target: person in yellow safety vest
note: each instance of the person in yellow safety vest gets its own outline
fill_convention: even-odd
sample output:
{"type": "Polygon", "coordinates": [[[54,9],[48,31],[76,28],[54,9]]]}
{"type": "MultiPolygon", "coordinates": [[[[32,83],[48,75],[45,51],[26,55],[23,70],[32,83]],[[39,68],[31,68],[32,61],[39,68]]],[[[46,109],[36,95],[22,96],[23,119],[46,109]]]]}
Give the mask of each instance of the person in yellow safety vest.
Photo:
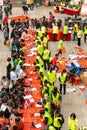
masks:
{"type": "Polygon", "coordinates": [[[68,31],[68,27],[66,23],[63,28],[63,40],[67,40],[68,31]]]}
{"type": "Polygon", "coordinates": [[[56,5],[53,7],[54,11],[58,10],[57,9],[57,5],[56,5]]]}
{"type": "Polygon", "coordinates": [[[43,101],[43,105],[44,109],[47,109],[49,113],[51,108],[50,102],[45,99],[43,99],[42,103],[43,101]]]}
{"type": "Polygon", "coordinates": [[[39,56],[36,56],[37,64],[38,62],[41,66],[42,68],[44,64],[44,63],[41,57],[42,56],[37,55],[39,56]]]}
{"type": "Polygon", "coordinates": [[[53,125],[56,130],[61,130],[62,126],[64,122],[64,118],[62,114],[61,114],[57,111],[55,111],[54,114],[53,125]]]}
{"type": "Polygon", "coordinates": [[[49,95],[48,90],[47,88],[42,96],[47,102],[49,99],[49,95]]]}
{"type": "Polygon", "coordinates": [[[61,38],[58,42],[58,55],[61,54],[62,55],[63,44],[63,40],[61,38]]]}
{"type": "Polygon", "coordinates": [[[43,47],[47,47],[48,49],[48,41],[49,39],[46,33],[43,35],[43,47]]]}
{"type": "Polygon", "coordinates": [[[40,73],[40,78],[42,82],[43,87],[44,86],[46,81],[48,81],[48,79],[46,75],[42,75],[44,74],[41,72],[40,73]]]}
{"type": "Polygon", "coordinates": [[[57,27],[56,23],[54,23],[53,28],[53,41],[56,41],[57,40],[58,30],[58,25],[57,27]]]}
{"type": "Polygon", "coordinates": [[[42,73],[42,75],[46,76],[46,73],[44,69],[43,70],[43,66],[42,68],[40,64],[36,64],[35,68],[36,68],[40,76],[40,73],[42,73]]]}
{"type": "Polygon", "coordinates": [[[79,30],[77,34],[78,41],[77,45],[78,43],[78,46],[81,46],[81,39],[83,35],[83,32],[80,27],[79,30]]]}
{"type": "Polygon", "coordinates": [[[41,42],[41,38],[38,36],[37,36],[34,42],[37,46],[39,41],[40,42],[41,42]]]}
{"type": "Polygon", "coordinates": [[[78,130],[78,120],[75,113],[72,113],[68,118],[68,130],[78,130]]]}
{"type": "Polygon", "coordinates": [[[42,56],[44,49],[43,44],[42,46],[41,42],[38,42],[37,45],[37,51],[40,56],[42,56]]]}
{"type": "Polygon", "coordinates": [[[79,28],[77,23],[74,23],[73,32],[73,41],[76,40],[77,40],[77,35],[79,28]]]}
{"type": "Polygon", "coordinates": [[[41,30],[39,30],[41,29],[37,30],[37,36],[41,38],[42,38],[43,35],[41,30]]]}
{"type": "Polygon", "coordinates": [[[52,94],[53,88],[54,90],[54,85],[53,85],[48,81],[46,81],[46,86],[47,86],[49,91],[49,95],[52,94]]]}
{"type": "Polygon", "coordinates": [[[49,71],[49,62],[51,51],[49,49],[45,48],[44,52],[43,50],[43,55],[42,56],[44,61],[44,65],[45,71],[47,68],[47,66],[49,71]]]}
{"type": "Polygon", "coordinates": [[[48,128],[48,130],[56,130],[51,124],[48,128]]]}
{"type": "Polygon", "coordinates": [[[41,29],[42,34],[44,35],[46,32],[46,27],[44,26],[42,26],[41,29]]]}
{"type": "Polygon", "coordinates": [[[61,1],[59,8],[59,12],[62,13],[63,7],[63,3],[61,1]]]}
{"type": "Polygon", "coordinates": [[[47,125],[52,125],[53,121],[52,117],[50,113],[50,111],[49,113],[47,108],[45,108],[43,114],[44,121],[46,124],[47,125]]]}
{"type": "Polygon", "coordinates": [[[62,98],[57,89],[58,88],[54,88],[54,90],[52,92],[52,101],[55,105],[56,106],[61,106],[62,100],[62,98]]]}
{"type": "Polygon", "coordinates": [[[51,102],[52,101],[52,97],[51,96],[52,92],[54,89],[54,85],[51,84],[48,80],[44,80],[44,84],[43,89],[44,92],[44,87],[46,87],[48,89],[49,97],[48,101],[51,102]]]}
{"type": "Polygon", "coordinates": [[[66,88],[67,76],[66,70],[65,69],[60,73],[59,77],[60,87],[60,94],[62,94],[62,86],[63,88],[63,94],[66,94],[66,88]]]}
{"type": "Polygon", "coordinates": [[[87,26],[85,26],[84,29],[84,41],[86,44],[87,32],[87,26]]]}
{"type": "Polygon", "coordinates": [[[55,83],[57,78],[56,77],[56,72],[52,67],[49,72],[48,70],[48,79],[51,84],[54,84],[55,83]]]}

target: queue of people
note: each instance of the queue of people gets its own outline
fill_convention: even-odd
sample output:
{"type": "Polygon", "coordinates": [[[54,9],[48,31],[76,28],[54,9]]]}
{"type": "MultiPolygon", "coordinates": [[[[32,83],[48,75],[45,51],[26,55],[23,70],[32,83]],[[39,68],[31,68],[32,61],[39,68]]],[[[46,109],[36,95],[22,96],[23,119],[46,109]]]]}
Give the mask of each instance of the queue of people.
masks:
{"type": "MultiPolygon", "coordinates": [[[[36,39],[35,39],[34,43],[37,48],[38,56],[36,56],[36,62],[34,63],[33,64],[38,72],[39,73],[39,77],[41,81],[42,85],[41,90],[42,96],[42,100],[43,110],[39,111],[44,120],[45,125],[44,129],[51,130],[61,130],[64,122],[64,118],[62,113],[61,115],[62,97],[62,92],[64,95],[66,94],[67,76],[66,70],[64,70],[60,73],[59,78],[59,82],[60,88],[56,88],[59,86],[55,86],[55,83],[57,79],[58,67],[58,61],[59,63],[58,57],[60,53],[62,56],[63,41],[68,33],[68,27],[66,24],[63,28],[63,31],[64,37],[58,41],[58,52],[56,52],[55,56],[51,58],[51,52],[48,46],[49,38],[49,37],[46,32],[46,30],[49,26],[48,22],[49,24],[50,22],[50,27],[53,27],[53,40],[56,41],[56,36],[58,32],[58,28],[60,28],[59,23],[55,22],[55,18],[51,16],[49,16],[49,23],[47,20],[44,15],[41,21],[40,21],[36,19],[32,19],[30,22],[26,16],[25,22],[21,22],[19,18],[18,22],[14,21],[11,22],[12,28],[11,35],[10,37],[12,41],[10,44],[10,49],[11,57],[7,57],[6,71],[6,75],[2,76],[1,83],[2,88],[0,94],[0,116],[1,120],[0,127],[2,130],[6,127],[7,130],[22,130],[23,126],[22,115],[17,112],[13,111],[15,110],[22,109],[22,106],[24,94],[23,81],[26,76],[25,72],[24,71],[25,67],[24,65],[25,61],[24,52],[26,48],[25,47],[24,42],[27,36],[28,30],[29,28],[33,27],[35,31],[36,35],[36,39]],[[9,87],[12,82],[12,86],[11,88],[9,87]]],[[[68,123],[68,129],[71,130],[78,130],[78,120],[76,117],[75,113],[73,113],[69,116],[68,123]]],[[[4,34],[4,39],[5,39],[4,43],[6,46],[6,43],[9,39],[9,31],[8,20],[6,21],[5,19],[6,23],[5,22],[3,32],[4,34]]],[[[74,36],[78,38],[78,43],[79,47],[81,45],[80,40],[82,38],[82,34],[81,30],[77,31],[77,27],[75,26],[76,27],[76,31],[74,35],[74,36]]],[[[86,38],[86,28],[84,28],[85,30],[85,40],[86,38]]]]}

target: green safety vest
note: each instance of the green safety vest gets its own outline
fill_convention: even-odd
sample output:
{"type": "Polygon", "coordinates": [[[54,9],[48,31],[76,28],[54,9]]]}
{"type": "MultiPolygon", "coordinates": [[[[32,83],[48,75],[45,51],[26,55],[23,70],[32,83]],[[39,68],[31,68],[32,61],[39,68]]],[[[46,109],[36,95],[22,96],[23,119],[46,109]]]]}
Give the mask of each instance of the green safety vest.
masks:
{"type": "Polygon", "coordinates": [[[37,48],[38,54],[42,55],[44,50],[43,45],[38,45],[37,48]]]}
{"type": "Polygon", "coordinates": [[[65,81],[67,76],[66,73],[61,74],[60,72],[60,82],[61,84],[65,84],[67,83],[65,81]],[[64,83],[64,82],[65,82],[65,83],[64,83]]]}
{"type": "Polygon", "coordinates": [[[63,34],[68,34],[68,26],[64,26],[63,30],[63,34]]]}
{"type": "Polygon", "coordinates": [[[42,26],[41,29],[42,34],[46,33],[46,27],[42,26]]]}
{"type": "Polygon", "coordinates": [[[87,27],[84,27],[84,34],[87,34],[87,27]]]}
{"type": "Polygon", "coordinates": [[[49,94],[53,91],[54,87],[54,85],[49,85],[51,84],[47,83],[47,86],[49,90],[49,94]]]}
{"type": "Polygon", "coordinates": [[[47,125],[51,125],[53,121],[53,120],[50,113],[45,111],[45,114],[43,116],[44,120],[47,116],[48,120],[47,125]]]}
{"type": "Polygon", "coordinates": [[[60,122],[58,120],[59,118],[62,122],[62,118],[60,117],[55,117],[54,115],[54,119],[53,123],[54,127],[60,128],[61,126],[60,122]]]}
{"type": "Polygon", "coordinates": [[[54,103],[56,100],[57,105],[60,105],[61,103],[60,99],[59,98],[60,94],[58,92],[56,96],[55,97],[52,93],[52,99],[54,103]]]}
{"type": "Polygon", "coordinates": [[[42,95],[44,93],[47,88],[47,87],[43,85],[42,91],[42,95]]]}
{"type": "Polygon", "coordinates": [[[54,83],[56,80],[56,71],[54,70],[51,71],[53,72],[48,72],[48,79],[50,83],[54,83]]]}
{"type": "Polygon", "coordinates": [[[44,37],[43,42],[43,46],[46,47],[48,42],[48,38],[46,37],[44,37]]]}
{"type": "Polygon", "coordinates": [[[72,120],[69,116],[68,121],[68,129],[73,130],[78,130],[77,123],[78,125],[78,119],[72,120]]]}
{"type": "Polygon", "coordinates": [[[47,108],[49,112],[51,108],[50,106],[50,102],[46,102],[46,105],[45,103],[44,108],[47,108]]]}
{"type": "Polygon", "coordinates": [[[39,71],[39,75],[41,72],[45,77],[46,75],[46,74],[45,70],[41,67],[40,67],[39,71]]]}
{"type": "Polygon", "coordinates": [[[45,60],[49,60],[50,56],[50,50],[46,49],[45,51],[44,49],[43,56],[44,61],[45,60]]]}
{"type": "Polygon", "coordinates": [[[41,37],[43,36],[41,31],[40,30],[36,32],[38,32],[38,37],[42,38],[41,37]]]}
{"type": "Polygon", "coordinates": [[[43,97],[48,99],[49,96],[48,93],[45,93],[43,96],[43,97]]]}
{"type": "Polygon", "coordinates": [[[54,10],[57,10],[57,8],[58,7],[54,6],[54,10]]]}
{"type": "Polygon", "coordinates": [[[49,126],[48,130],[56,130],[53,126],[49,126]]]}
{"type": "Polygon", "coordinates": [[[48,82],[48,79],[46,75],[44,77],[43,75],[42,82],[44,86],[44,81],[47,80],[48,82]]]}
{"type": "Polygon", "coordinates": [[[41,66],[45,65],[44,64],[44,63],[40,56],[37,56],[36,58],[41,66]]]}
{"type": "Polygon", "coordinates": [[[58,43],[58,49],[62,49],[63,47],[63,40],[59,40],[58,43]]]}
{"type": "Polygon", "coordinates": [[[53,26],[53,34],[58,34],[58,26],[53,26]]]}

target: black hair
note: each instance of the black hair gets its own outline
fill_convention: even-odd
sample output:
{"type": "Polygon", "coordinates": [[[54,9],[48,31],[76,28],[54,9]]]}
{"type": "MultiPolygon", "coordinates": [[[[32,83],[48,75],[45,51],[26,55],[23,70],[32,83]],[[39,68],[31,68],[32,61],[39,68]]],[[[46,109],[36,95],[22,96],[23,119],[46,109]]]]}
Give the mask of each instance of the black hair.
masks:
{"type": "Polygon", "coordinates": [[[69,116],[74,118],[73,119],[74,121],[76,118],[76,114],[74,113],[73,113],[69,116]]]}
{"type": "Polygon", "coordinates": [[[1,118],[4,114],[4,112],[2,111],[0,111],[0,116],[1,118]]]}

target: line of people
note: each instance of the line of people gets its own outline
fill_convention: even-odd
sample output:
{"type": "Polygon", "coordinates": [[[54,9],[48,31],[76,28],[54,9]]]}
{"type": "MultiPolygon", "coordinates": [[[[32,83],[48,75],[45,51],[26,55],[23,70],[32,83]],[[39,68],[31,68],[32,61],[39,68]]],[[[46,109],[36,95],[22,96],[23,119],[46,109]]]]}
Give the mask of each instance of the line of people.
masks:
{"type": "MultiPolygon", "coordinates": [[[[60,84],[60,88],[55,87],[55,83],[57,78],[58,68],[58,58],[59,54],[62,54],[63,40],[61,39],[58,43],[58,53],[54,56],[56,57],[51,57],[51,52],[48,48],[48,44],[49,38],[47,34],[46,33],[46,29],[43,25],[41,28],[36,31],[37,35],[35,42],[35,46],[37,46],[38,56],[36,57],[36,61],[34,64],[39,74],[42,84],[41,92],[42,94],[42,102],[44,109],[41,111],[40,112],[43,117],[44,121],[46,125],[44,129],[51,130],[51,129],[55,130],[59,130],[61,129],[64,122],[64,118],[62,114],[61,113],[62,95],[62,88],[64,88],[63,94],[66,94],[66,89],[67,75],[65,70],[64,70],[60,73],[59,80],[60,84]]],[[[14,25],[11,34],[12,42],[10,46],[11,57],[12,57],[13,66],[12,68],[11,62],[11,58],[8,58],[7,61],[7,76],[3,76],[2,79],[2,87],[5,88],[1,90],[1,110],[3,110],[3,105],[6,106],[6,111],[9,109],[8,104],[10,104],[11,110],[14,108],[18,109],[22,107],[21,106],[23,101],[24,88],[22,87],[23,83],[22,81],[26,76],[24,72],[24,68],[23,64],[25,63],[24,53],[25,49],[26,49],[24,44],[22,43],[25,41],[27,34],[27,30],[29,27],[29,23],[25,22],[24,23],[20,23],[20,19],[18,22],[14,23],[14,25]],[[10,79],[12,82],[12,87],[13,88],[9,89],[9,83],[10,79]],[[5,100],[5,95],[8,96],[9,101],[5,100]],[[10,92],[12,95],[12,97],[10,96],[9,95],[10,92]],[[5,84],[6,86],[5,82],[6,80],[7,85],[6,87],[5,84]],[[18,95],[17,95],[14,93],[18,93],[18,95]],[[4,92],[4,96],[3,94],[4,92]]],[[[75,114],[72,114],[69,119],[69,129],[71,130],[75,130],[71,127],[75,127],[77,130],[77,126],[78,122],[75,114]]],[[[8,121],[9,121],[9,118],[6,117],[8,121]]],[[[12,114],[12,111],[9,112],[12,114]]],[[[10,126],[11,127],[12,127],[11,123],[10,126]]],[[[19,127],[18,125],[15,126],[19,127]]],[[[6,38],[6,40],[5,43],[7,40],[6,38]]],[[[22,125],[22,127],[21,130],[23,127],[22,125]]]]}

